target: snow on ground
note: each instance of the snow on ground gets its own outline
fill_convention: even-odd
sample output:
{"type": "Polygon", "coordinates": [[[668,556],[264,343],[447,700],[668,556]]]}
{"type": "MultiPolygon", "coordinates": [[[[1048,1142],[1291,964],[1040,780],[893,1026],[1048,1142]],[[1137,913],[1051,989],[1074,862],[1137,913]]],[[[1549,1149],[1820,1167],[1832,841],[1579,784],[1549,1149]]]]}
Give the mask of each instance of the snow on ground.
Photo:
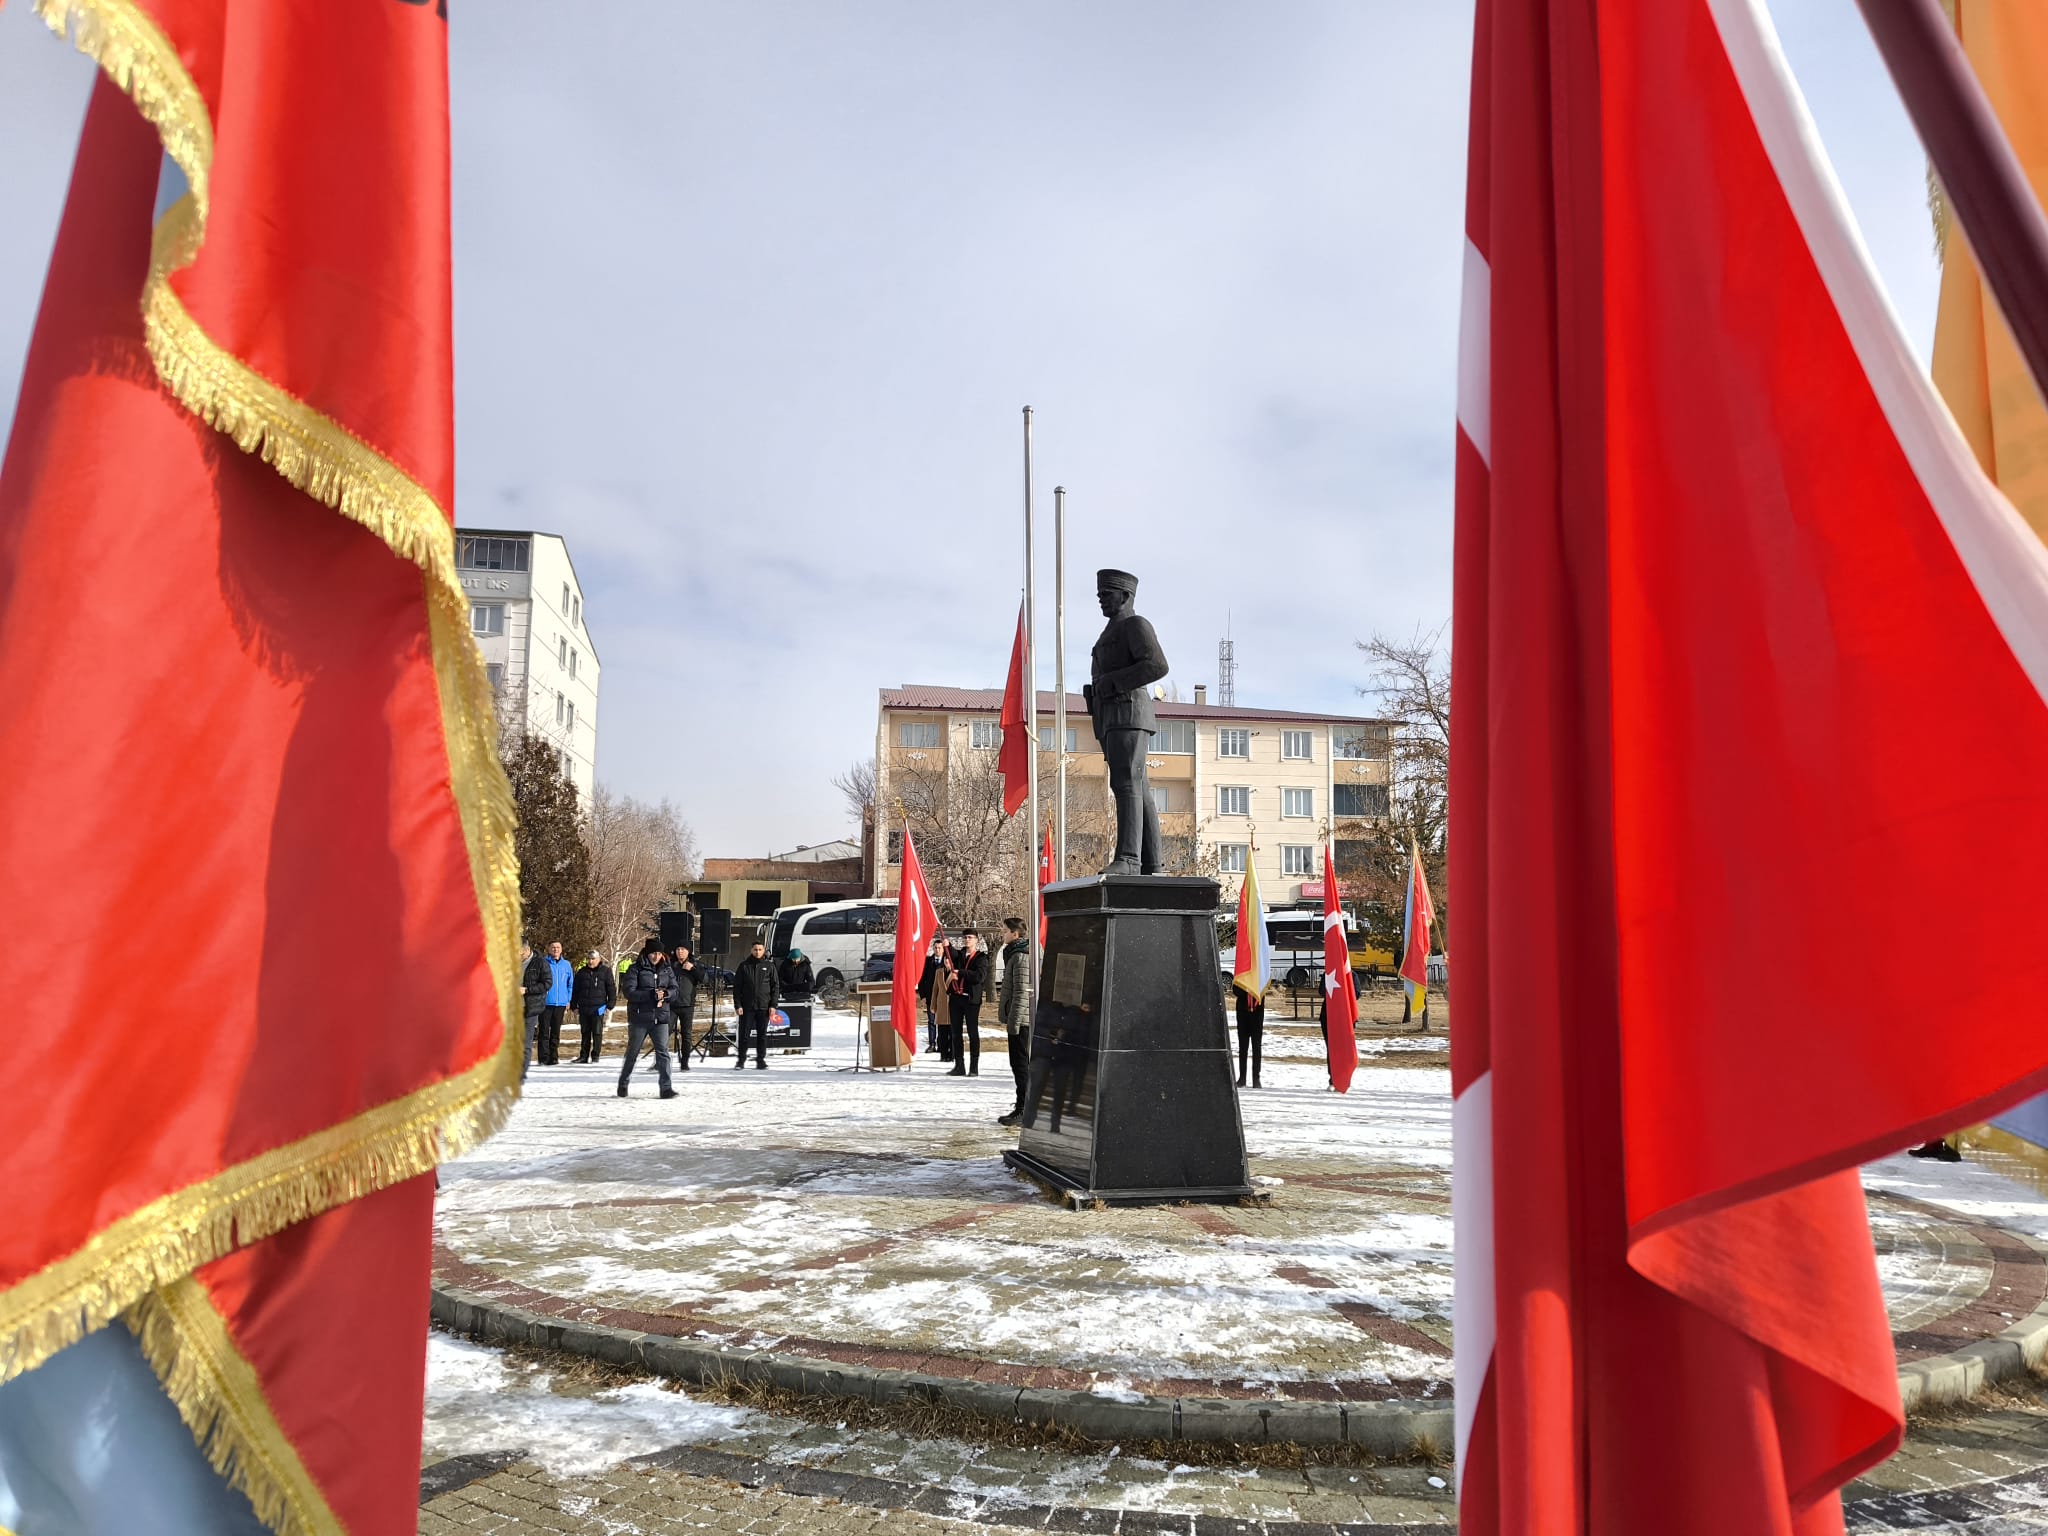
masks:
{"type": "Polygon", "coordinates": [[[558,1390],[549,1373],[494,1350],[437,1333],[429,1335],[424,1451],[429,1458],[480,1452],[519,1451],[553,1475],[567,1477],[593,1473],[674,1445],[719,1440],[748,1431],[756,1418],[749,1410],[704,1404],[650,1381],[581,1396],[558,1390]]]}

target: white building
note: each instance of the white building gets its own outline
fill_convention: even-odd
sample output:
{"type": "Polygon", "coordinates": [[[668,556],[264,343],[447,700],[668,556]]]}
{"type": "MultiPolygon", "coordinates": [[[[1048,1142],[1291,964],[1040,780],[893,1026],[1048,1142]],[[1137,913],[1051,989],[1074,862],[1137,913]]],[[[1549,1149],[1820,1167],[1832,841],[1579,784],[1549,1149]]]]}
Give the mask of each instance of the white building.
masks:
{"type": "Polygon", "coordinates": [[[593,795],[598,716],[599,660],[585,624],[583,593],[563,538],[545,532],[457,528],[457,571],[471,603],[472,627],[497,695],[501,717],[523,717],[529,733],[554,743],[563,754],[565,768],[586,806],[593,795]]]}

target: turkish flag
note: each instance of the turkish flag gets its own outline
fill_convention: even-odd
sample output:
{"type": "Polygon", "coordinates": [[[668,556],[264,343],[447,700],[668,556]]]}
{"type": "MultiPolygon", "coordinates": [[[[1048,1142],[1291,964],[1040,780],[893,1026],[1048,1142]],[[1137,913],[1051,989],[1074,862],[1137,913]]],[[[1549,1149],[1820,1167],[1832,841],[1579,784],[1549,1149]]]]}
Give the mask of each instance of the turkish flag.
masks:
{"type": "Polygon", "coordinates": [[[1458,417],[1452,869],[1462,919],[1453,1050],[1459,1528],[1468,1533],[1838,1533],[1838,1485],[1890,1453],[1902,1431],[1894,1357],[1855,1165],[1975,1119],[2048,1083],[2048,970],[2039,965],[2040,872],[2048,862],[2048,554],[1979,470],[1897,329],[1759,6],[1748,0],[1479,0],[1475,55],[1458,417]],[[1879,958],[1926,950],[1925,918],[1899,892],[1951,890],[1961,849],[1970,850],[1973,963],[1947,978],[1938,1025],[1879,958]],[[1901,701],[1933,711],[1950,774],[1900,772],[1901,701]],[[1783,952],[1785,913],[1800,913],[1799,955],[1760,990],[1703,984],[1748,957],[1783,952]]]}
{"type": "Polygon", "coordinates": [[[1038,867],[1038,891],[1035,896],[1038,913],[1038,943],[1042,949],[1047,932],[1042,893],[1044,887],[1055,882],[1054,853],[1052,829],[1049,822],[1046,827],[1038,867]]]}
{"type": "Polygon", "coordinates": [[[1001,739],[998,766],[1003,782],[1003,811],[1006,816],[1014,814],[1028,798],[1031,743],[1030,709],[1033,703],[1025,674],[1025,629],[1022,605],[1000,713],[1001,739]]]}
{"type": "Polygon", "coordinates": [[[917,1054],[917,988],[921,978],[923,961],[934,936],[939,932],[939,918],[921,869],[910,830],[907,824],[903,831],[902,867],[895,938],[895,959],[892,967],[891,1022],[910,1055],[917,1054]]]}
{"type": "Polygon", "coordinates": [[[454,556],[446,26],[431,6],[234,6],[222,0],[140,0],[77,36],[149,109],[148,120],[105,78],[90,106],[0,480],[0,681],[11,712],[0,772],[0,891],[36,894],[9,906],[11,941],[31,954],[75,954],[82,935],[101,935],[104,963],[132,980],[140,944],[156,946],[175,983],[151,988],[148,1030],[26,1033],[10,1057],[10,1134],[0,1142],[0,1380],[16,1376],[121,1314],[191,1423],[206,1426],[260,1512],[308,1529],[395,1529],[416,1517],[433,1164],[479,1141],[511,1108],[521,1070],[511,806],[454,556]],[[167,152],[189,191],[151,224],[167,152]],[[405,977],[403,1019],[391,1010],[392,977],[405,977]]]}
{"type": "Polygon", "coordinates": [[[1355,982],[1350,965],[1349,945],[1338,900],[1339,890],[1334,868],[1333,845],[1326,842],[1324,880],[1324,1012],[1326,1057],[1331,1085],[1339,1092],[1348,1092],[1357,1064],[1356,1024],[1358,1016],[1355,982]]]}

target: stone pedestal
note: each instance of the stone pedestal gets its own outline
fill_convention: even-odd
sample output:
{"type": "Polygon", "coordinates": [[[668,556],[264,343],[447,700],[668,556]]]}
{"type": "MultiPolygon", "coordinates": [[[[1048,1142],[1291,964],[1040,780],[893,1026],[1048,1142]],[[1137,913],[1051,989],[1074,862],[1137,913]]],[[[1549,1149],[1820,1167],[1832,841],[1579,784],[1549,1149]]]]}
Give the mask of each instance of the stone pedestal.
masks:
{"type": "Polygon", "coordinates": [[[1231,1051],[1220,989],[1215,911],[1219,887],[1209,879],[1156,876],[1100,876],[1048,885],[1044,893],[1048,928],[1035,1010],[1025,1113],[1016,1150],[1004,1153],[1006,1163],[1064,1193],[1073,1204],[1237,1200],[1250,1193],[1231,1051]]]}

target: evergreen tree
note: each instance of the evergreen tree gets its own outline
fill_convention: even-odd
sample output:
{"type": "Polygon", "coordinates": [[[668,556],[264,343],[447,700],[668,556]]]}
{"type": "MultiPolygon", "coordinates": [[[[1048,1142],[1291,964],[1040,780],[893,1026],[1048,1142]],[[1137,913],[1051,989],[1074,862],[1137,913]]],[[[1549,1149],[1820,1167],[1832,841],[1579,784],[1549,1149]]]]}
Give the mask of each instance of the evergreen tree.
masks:
{"type": "Polygon", "coordinates": [[[577,961],[597,943],[598,930],[589,851],[582,833],[582,810],[557,748],[539,736],[524,733],[510,737],[501,749],[519,820],[516,837],[524,931],[539,952],[551,941],[561,940],[568,956],[577,961]]]}

